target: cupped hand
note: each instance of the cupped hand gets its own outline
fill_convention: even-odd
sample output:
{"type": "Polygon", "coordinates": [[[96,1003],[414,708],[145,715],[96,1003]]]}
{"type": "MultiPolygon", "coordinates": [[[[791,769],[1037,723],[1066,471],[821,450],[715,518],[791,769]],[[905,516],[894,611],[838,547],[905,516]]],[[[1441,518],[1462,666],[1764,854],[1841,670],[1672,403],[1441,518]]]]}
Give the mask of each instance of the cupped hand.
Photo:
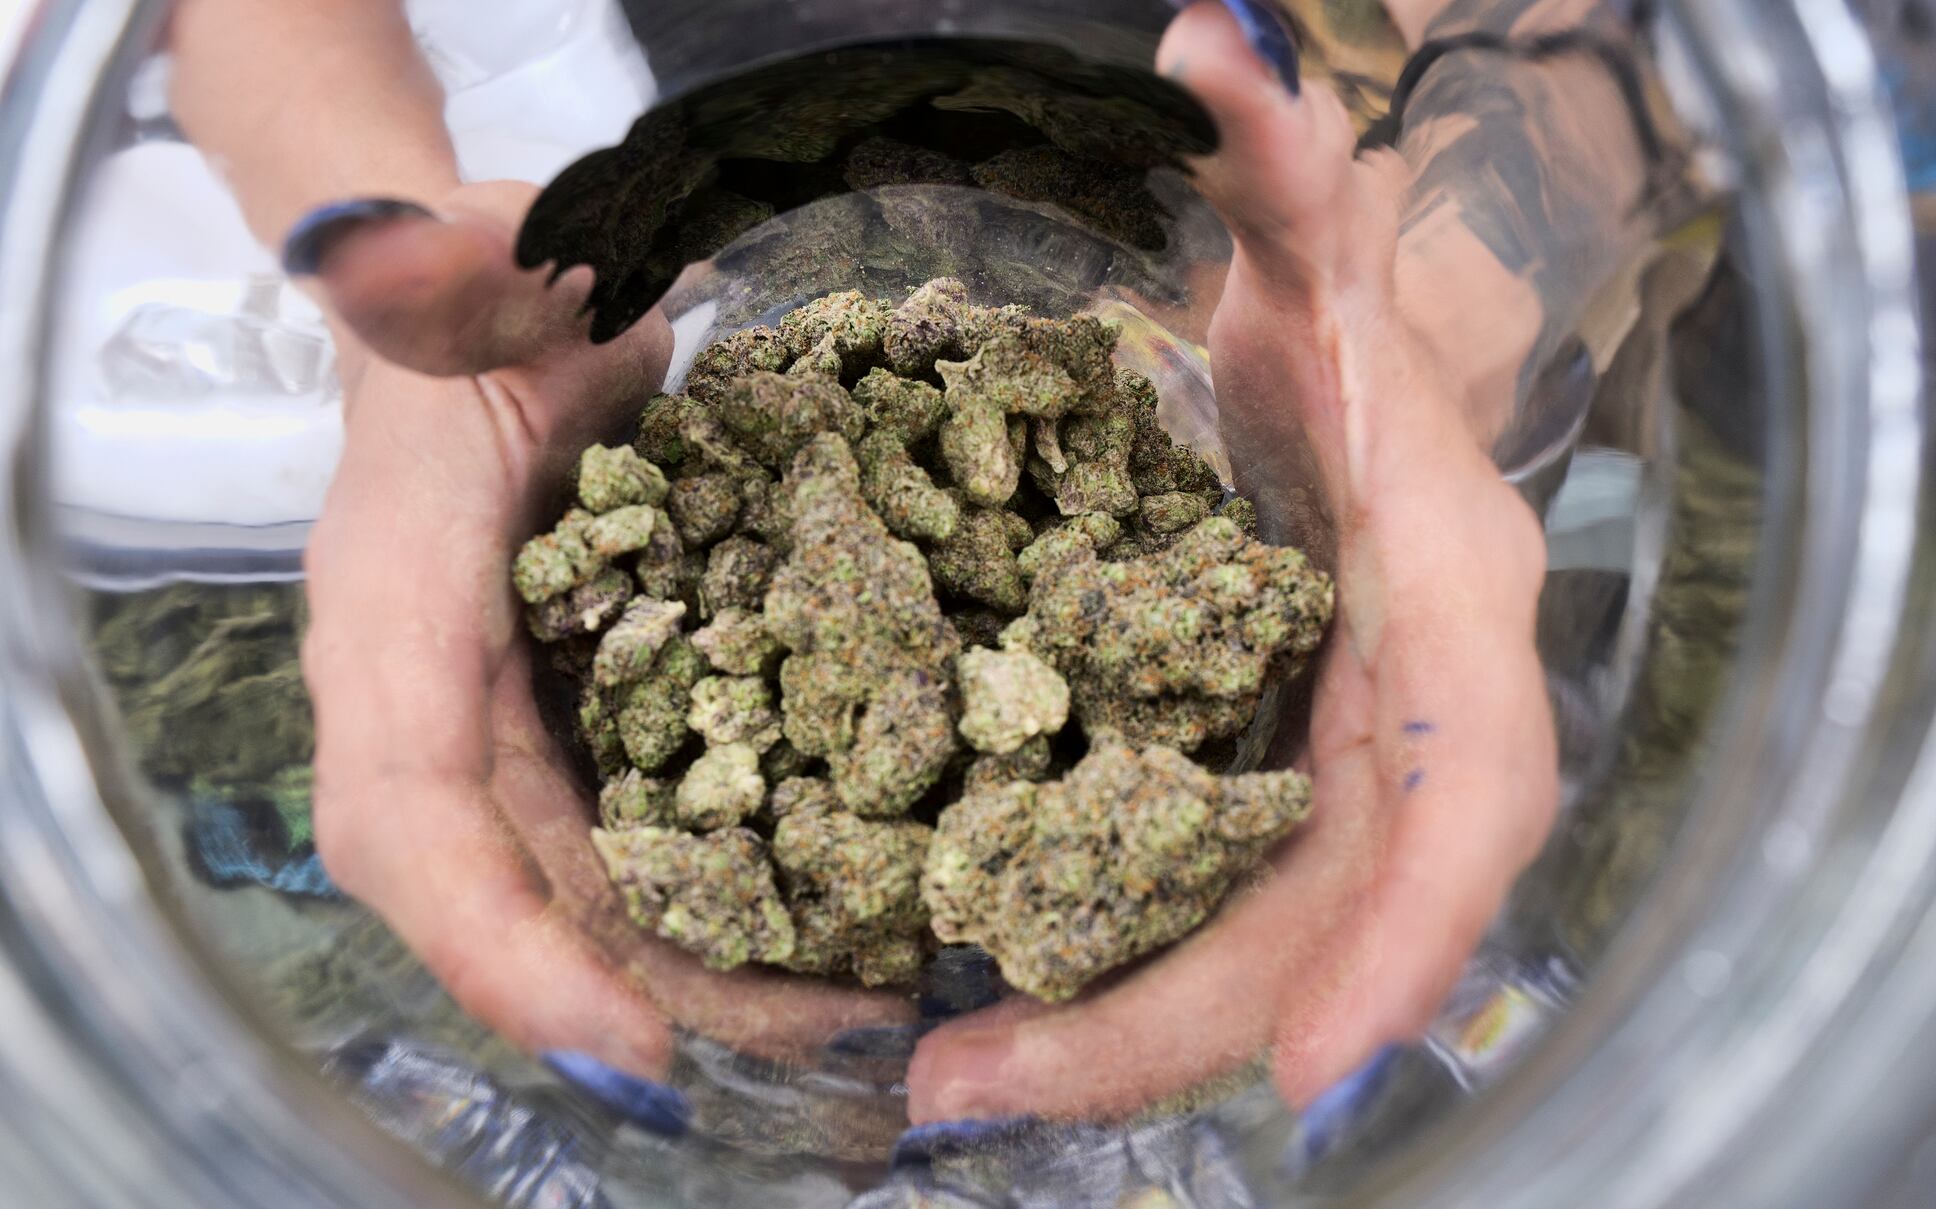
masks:
{"type": "MultiPolygon", "coordinates": [[[[1273,856],[1266,878],[1184,943],[1065,1006],[1011,1000],[925,1036],[910,1071],[911,1111],[916,1122],[1029,1115],[1059,1118],[1119,1117],[1269,1055],[1277,1088],[1292,1104],[1305,1103],[1387,1043],[1423,1030],[1551,825],[1557,801],[1556,745],[1534,641],[1534,611],[1544,572],[1544,542],[1533,512],[1504,484],[1470,428],[1455,377],[1436,364],[1394,283],[1398,212],[1409,174],[1395,153],[1354,158],[1352,128],[1335,94],[1313,85],[1294,98],[1252,53],[1223,5],[1204,1],[1180,14],[1162,45],[1159,68],[1200,97],[1222,135],[1217,155],[1195,166],[1198,186],[1234,233],[1235,254],[1209,339],[1227,446],[1265,451],[1307,443],[1338,530],[1339,619],[1318,677],[1307,761],[1314,783],[1314,814],[1273,856]]],[[[1243,487],[1268,511],[1275,463],[1255,462],[1243,487]]]]}
{"type": "Polygon", "coordinates": [[[756,1055],[800,1057],[842,1027],[901,1022],[912,1013],[905,1001],[762,972],[720,975],[625,921],[586,837],[593,813],[585,791],[539,716],[532,688],[531,652],[508,573],[513,555],[554,504],[577,451],[614,430],[661,379],[672,347],[670,328],[657,311],[618,342],[591,347],[580,312],[590,275],[581,268],[547,290],[545,273],[519,273],[510,253],[517,226],[536,191],[528,185],[471,185],[430,203],[437,216],[392,205],[341,207],[294,242],[292,255],[328,302],[346,394],[344,452],[305,556],[312,621],[302,654],[317,721],[315,828],[324,863],[339,886],[383,916],[467,1010],[530,1052],[579,1051],[638,1075],[664,1070],[674,1021],[756,1055]]]}

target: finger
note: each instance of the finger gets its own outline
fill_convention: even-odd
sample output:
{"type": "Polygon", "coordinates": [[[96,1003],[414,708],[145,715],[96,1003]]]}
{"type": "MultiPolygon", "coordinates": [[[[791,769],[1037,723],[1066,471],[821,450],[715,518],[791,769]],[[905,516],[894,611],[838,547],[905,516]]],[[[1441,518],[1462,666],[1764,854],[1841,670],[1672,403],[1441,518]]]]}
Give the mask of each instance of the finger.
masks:
{"type": "Polygon", "coordinates": [[[305,673],[320,713],[333,723],[332,757],[376,775],[481,779],[492,758],[487,693],[517,630],[517,603],[507,578],[518,501],[504,498],[510,476],[476,390],[468,383],[439,383],[389,370],[376,380],[379,397],[361,401],[350,423],[344,451],[304,557],[312,622],[304,647],[305,673]],[[442,446],[427,445],[420,429],[440,411],[442,446]]]}
{"type": "Polygon", "coordinates": [[[817,1061],[832,1037],[848,1030],[910,1027],[919,1019],[916,1007],[905,994],[863,991],[815,978],[749,967],[722,973],[706,969],[697,959],[670,944],[639,932],[634,924],[627,969],[666,1015],[690,1030],[740,1052],[778,1062],[809,1063],[817,1061]]]}
{"type": "Polygon", "coordinates": [[[1200,0],[1173,20],[1158,51],[1158,70],[1193,93],[1211,114],[1220,135],[1217,153],[1193,164],[1198,189],[1222,216],[1245,252],[1274,274],[1325,279],[1358,266],[1384,267],[1395,226],[1395,196],[1383,158],[1362,165],[1354,160],[1355,136],[1346,110],[1333,91],[1321,85],[1288,90],[1275,67],[1257,56],[1242,24],[1220,2],[1200,0]]]}
{"type": "Polygon", "coordinates": [[[284,265],[292,275],[314,277],[339,321],[376,354],[398,365],[440,376],[478,373],[528,360],[570,315],[560,307],[568,291],[547,297],[542,275],[519,272],[510,256],[511,234],[496,217],[473,213],[436,216],[416,204],[390,199],[361,199],[321,208],[302,219],[285,242],[284,265]]]}
{"type": "Polygon", "coordinates": [[[1017,1116],[1115,1117],[1199,1085],[1272,1050],[1278,1088],[1294,1103],[1305,1102],[1387,1042],[1423,1029],[1549,828],[1557,792],[1552,729],[1532,636],[1541,565],[1537,525],[1459,433],[1428,429],[1396,443],[1376,468],[1398,479],[1346,528],[1347,624],[1319,687],[1322,704],[1313,732],[1318,812],[1294,839],[1265,889],[1234,905],[1191,940],[1122,980],[1063,1009],[967,1018],[924,1039],[909,1076],[916,1121],[1017,1116]],[[1365,564],[1378,573],[1373,604],[1364,593],[1365,564]]]}
{"type": "Polygon", "coordinates": [[[637,1073],[654,1073],[668,1056],[669,1034],[660,1013],[550,907],[546,891],[489,789],[499,754],[491,708],[496,685],[522,668],[506,660],[518,619],[507,576],[511,503],[502,500],[499,443],[468,382],[435,382],[388,369],[370,385],[405,393],[352,426],[345,451],[306,556],[312,622],[301,655],[316,714],[317,844],[332,878],[389,923],[467,1010],[524,1048],[580,1050],[637,1073]],[[419,413],[446,412],[435,446],[414,439],[419,413]]]}
{"type": "Polygon", "coordinates": [[[593,277],[582,267],[553,280],[545,270],[521,271],[512,255],[517,229],[537,190],[515,181],[470,186],[446,199],[437,215],[414,203],[393,199],[359,199],[324,207],[303,218],[285,242],[284,263],[289,273],[314,279],[336,317],[362,344],[392,364],[438,376],[472,375],[512,366],[533,366],[564,353],[599,367],[636,364],[664,335],[662,322],[644,324],[613,345],[591,349],[585,304],[593,277]]]}
{"type": "MultiPolygon", "coordinates": [[[[1340,537],[1342,632],[1324,682],[1325,706],[1311,733],[1321,805],[1336,810],[1355,800],[1388,817],[1388,834],[1360,942],[1327,951],[1331,981],[1304,976],[1283,985],[1273,1041],[1278,1088],[1296,1104],[1313,1097],[1386,1042],[1411,1038],[1427,1026],[1519,874],[1536,856],[1550,829],[1558,798],[1556,741],[1535,639],[1537,602],[1544,576],[1544,540],[1531,510],[1497,475],[1449,406],[1421,406],[1394,417],[1382,399],[1365,401],[1369,438],[1340,537]]],[[[1427,384],[1417,384],[1412,399],[1433,400],[1427,384]]]]}
{"type": "Polygon", "coordinates": [[[1019,1005],[964,1017],[924,1037],[909,1072],[910,1116],[916,1122],[1029,1115],[1060,1119],[1114,1119],[1238,1069],[1267,1052],[1279,1008],[1274,991],[1295,977],[1323,978],[1329,951],[1348,944],[1372,885],[1383,835],[1376,812],[1341,808],[1313,816],[1263,887],[1234,902],[1186,943],[1161,954],[1125,978],[1063,1006],[1019,1005]]]}
{"type": "Polygon", "coordinates": [[[487,704],[501,667],[491,659],[492,632],[509,630],[513,609],[467,569],[499,546],[495,535],[452,524],[426,544],[411,531],[435,523],[436,510],[405,497],[381,500],[360,489],[365,460],[352,444],[312,550],[310,591],[314,618],[302,654],[316,714],[317,844],[331,877],[393,927],[465,1009],[525,1049],[577,1049],[641,1074],[657,1072],[669,1053],[670,1036],[658,1011],[549,907],[546,891],[487,789],[495,755],[487,704]]]}
{"type": "Polygon", "coordinates": [[[1253,52],[1238,22],[1217,3],[1201,0],[1173,21],[1159,50],[1158,67],[1193,93],[1213,116],[1220,136],[1217,152],[1194,165],[1197,187],[1230,227],[1235,245],[1226,288],[1209,334],[1222,423],[1229,446],[1255,451],[1241,466],[1238,487],[1258,500],[1262,519],[1276,532],[1290,521],[1281,484],[1306,477],[1299,452],[1308,448],[1334,513],[1345,511],[1353,435],[1342,401],[1361,391],[1359,377],[1389,356],[1383,350],[1409,339],[1394,319],[1392,280],[1399,200],[1405,189],[1406,171],[1394,155],[1355,160],[1351,123],[1334,93],[1319,85],[1294,96],[1253,52]]]}
{"type": "Polygon", "coordinates": [[[319,708],[316,807],[317,844],[326,867],[343,890],[374,910],[420,958],[462,1008],[527,1052],[565,1050],[587,1053],[619,1069],[650,1076],[662,1074],[671,1056],[671,1031],[650,1000],[602,960],[568,920],[551,910],[543,887],[481,784],[415,777],[369,777],[340,760],[319,708]]]}
{"type": "MultiPolygon", "coordinates": [[[[367,905],[391,926],[463,1008],[528,1052],[577,1051],[634,1074],[661,1075],[672,1050],[668,1019],[740,1051],[774,1060],[808,1060],[841,1029],[912,1023],[916,1013],[905,996],[864,993],[825,983],[750,971],[719,974],[629,920],[591,850],[586,803],[568,773],[549,759],[528,759],[524,753],[546,737],[517,732],[498,737],[489,788],[448,775],[372,777],[326,740],[319,708],[317,835],[325,866],[345,892],[367,905]]],[[[493,711],[501,717],[530,707],[506,704],[493,711]]]]}
{"type": "Polygon", "coordinates": [[[830,1037],[843,1030],[911,1025],[919,1015],[907,995],[857,990],[831,982],[748,968],[723,973],[706,969],[695,957],[639,926],[628,914],[589,841],[590,813],[583,789],[564,765],[535,705],[525,659],[515,656],[506,661],[493,708],[497,746],[493,782],[504,817],[543,874],[556,914],[570,921],[674,1022],[737,1050],[770,1060],[815,1060],[830,1037]]]}
{"type": "MultiPolygon", "coordinates": [[[[1278,1089],[1293,1106],[1307,1102],[1386,1043],[1411,1038],[1426,1027],[1550,821],[1550,797],[1537,771],[1547,754],[1534,747],[1532,775],[1509,759],[1468,768],[1440,760],[1439,775],[1421,783],[1368,741],[1331,756],[1319,779],[1320,807],[1262,888],[1232,905],[1197,935],[1116,983],[1062,1008],[1029,1007],[965,1017],[924,1037],[909,1073],[911,1118],[917,1122],[1031,1116],[1114,1120],[1227,1075],[1269,1052],[1278,1089]]],[[[1523,715],[1537,714],[1541,704],[1523,700],[1509,708],[1523,715]]],[[[1525,728],[1511,727],[1495,741],[1510,747],[1525,728]]]]}
{"type": "Polygon", "coordinates": [[[1354,798],[1389,816],[1389,831],[1359,943],[1328,949],[1329,982],[1305,972],[1282,987],[1273,1037],[1277,1086],[1294,1104],[1309,1101],[1384,1043],[1414,1037],[1428,1025],[1520,873],[1535,858],[1549,832],[1558,798],[1556,742],[1533,630],[1544,565],[1542,537],[1530,511],[1440,407],[1401,434],[1385,423],[1369,487],[1342,534],[1342,588],[1348,623],[1326,678],[1327,708],[1312,737],[1323,804],[1341,806],[1340,786],[1356,783],[1354,798]]]}
{"type": "MultiPolygon", "coordinates": [[[[1449,722],[1395,721],[1431,712],[1424,701],[1380,701],[1377,737],[1341,761],[1388,818],[1377,870],[1355,920],[1300,969],[1281,977],[1275,996],[1272,1067],[1279,1090],[1291,1104],[1306,1104],[1386,1043],[1414,1039],[1428,1026],[1504,901],[1516,877],[1536,855],[1550,827],[1556,793],[1550,722],[1529,641],[1527,652],[1500,656],[1510,666],[1470,687],[1449,722]]],[[[1341,778],[1336,758],[1324,770],[1327,789],[1341,778]]]]}
{"type": "MultiPolygon", "coordinates": [[[[511,508],[490,476],[462,472],[495,456],[488,425],[445,422],[439,459],[423,463],[409,408],[389,406],[354,429],[308,554],[313,621],[303,654],[317,714],[318,832],[327,867],[347,891],[384,916],[471,1012],[527,1048],[579,1050],[634,1071],[664,1045],[657,1003],[696,1030],[764,1056],[803,1056],[841,1028],[912,1020],[912,1007],[889,997],[859,995],[830,985],[799,993],[794,981],[750,975],[723,978],[627,921],[589,848],[589,811],[538,720],[506,572],[511,508]]],[[[460,406],[463,383],[429,383],[423,410],[460,406]]],[[[390,370],[377,384],[407,376],[390,370]]]]}

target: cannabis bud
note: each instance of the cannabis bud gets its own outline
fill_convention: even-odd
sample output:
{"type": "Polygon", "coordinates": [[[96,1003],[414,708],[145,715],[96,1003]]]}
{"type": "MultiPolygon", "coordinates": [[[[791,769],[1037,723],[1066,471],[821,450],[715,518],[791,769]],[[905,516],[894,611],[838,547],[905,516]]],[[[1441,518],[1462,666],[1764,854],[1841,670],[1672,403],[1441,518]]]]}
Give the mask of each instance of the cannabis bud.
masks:
{"type": "MultiPolygon", "coordinates": [[[[907,985],[940,942],[983,945],[1016,987],[1046,999],[1064,999],[1100,973],[1178,938],[1203,920],[1247,869],[1309,810],[1309,783],[1294,771],[1219,776],[1191,757],[1248,726],[1269,683],[1300,671],[1331,619],[1332,584],[1297,551],[1258,542],[1248,502],[1230,497],[1207,462],[1163,433],[1151,383],[1114,365],[1115,327],[1086,315],[1062,321],[971,304],[962,282],[941,278],[896,304],[851,292],[818,298],[771,327],[742,329],[698,354],[681,392],[646,404],[632,446],[588,448],[578,463],[575,507],[519,552],[511,573],[534,638],[557,645],[577,693],[579,736],[604,779],[594,844],[633,919],[723,969],[751,961],[876,985],[907,985]]],[[[1027,163],[1002,166],[1019,188],[1027,163]]]]}

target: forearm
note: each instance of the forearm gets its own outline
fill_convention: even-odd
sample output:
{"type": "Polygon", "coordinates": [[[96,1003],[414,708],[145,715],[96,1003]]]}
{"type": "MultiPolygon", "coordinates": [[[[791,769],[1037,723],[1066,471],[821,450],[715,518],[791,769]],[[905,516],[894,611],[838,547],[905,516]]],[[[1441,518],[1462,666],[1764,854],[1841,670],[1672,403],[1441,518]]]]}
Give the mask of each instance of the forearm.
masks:
{"type": "Polygon", "coordinates": [[[176,65],[170,100],[181,127],[229,182],[255,235],[274,247],[302,214],[327,201],[380,195],[429,202],[459,183],[455,155],[442,116],[442,91],[418,52],[399,0],[183,0],[172,19],[170,42],[176,65]]]}

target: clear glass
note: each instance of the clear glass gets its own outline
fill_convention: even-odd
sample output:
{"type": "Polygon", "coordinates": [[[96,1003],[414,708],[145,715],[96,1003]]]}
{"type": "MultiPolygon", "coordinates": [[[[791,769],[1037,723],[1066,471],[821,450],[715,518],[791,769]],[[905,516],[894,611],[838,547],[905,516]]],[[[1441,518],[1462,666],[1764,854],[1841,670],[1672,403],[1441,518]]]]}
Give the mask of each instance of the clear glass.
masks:
{"type": "MultiPolygon", "coordinates": [[[[5,287],[45,304],[9,328],[6,723],[0,770],[19,799],[0,844],[10,966],[0,988],[31,1023],[0,1045],[0,1068],[48,1110],[5,1114],[0,1168],[51,1203],[428,1204],[463,1195],[360,1125],[363,1116],[477,1193],[506,1204],[913,1205],[1679,1204],[1697,1192],[1714,1203],[1857,1203],[1834,1164],[1801,1179],[1811,1135],[1791,1103],[1837,1104],[1882,1049],[1834,1050],[1825,1039],[1867,1024],[1907,1037],[1936,1001],[1918,979],[1935,797],[1915,794],[1928,715],[1922,415],[1904,185],[1864,41],[1837,5],[1665,7],[1636,32],[1596,11],[1612,40],[1631,49],[1666,153],[1642,181],[1595,162],[1635,121],[1613,98],[1567,117],[1539,106],[1602,68],[1580,59],[1447,58],[1410,102],[1417,224],[1455,201],[1511,235],[1540,322],[1517,361],[1485,368],[1475,423],[1544,520],[1549,555],[1538,642],[1561,742],[1562,820],[1424,1038],[1381,1055],[1302,1118],[1284,1109],[1258,1067],[1130,1124],[1025,1129],[998,1146],[889,1168],[904,1114],[906,1037],[773,1063],[686,1028],[666,1080],[691,1103],[692,1131],[673,1141],[622,1123],[466,1015],[395,937],[327,881],[308,830],[313,740],[297,655],[305,623],[300,556],[341,446],[340,392],[321,315],[247,233],[221,181],[173,131],[155,80],[158,6],[59,6],[20,68],[16,180],[5,223],[5,287]],[[1480,148],[1546,183],[1481,171],[1445,129],[1506,95],[1519,105],[1480,148]],[[76,1163],[78,1130],[163,1140],[76,1163]]],[[[1146,66],[1172,10],[1162,3],[723,3],[639,5],[634,27],[598,4],[494,15],[412,5],[467,174],[542,177],[621,135],[636,112],[777,56],[902,35],[1042,39],[1112,63],[1146,66]]],[[[1160,372],[1169,431],[1286,496],[1311,490],[1298,449],[1225,444],[1205,354],[1229,239],[1180,175],[1157,175],[1173,223],[1165,254],[1135,257],[1068,217],[970,191],[834,197],[784,216],[683,281],[666,303],[681,353],[828,289],[914,285],[928,268],[854,260],[790,281],[771,262],[805,241],[866,243],[912,205],[975,214],[975,257],[1024,279],[971,278],[977,296],[1124,319],[1123,365],[1160,372]]],[[[1408,49],[1377,5],[1298,7],[1306,77],[1336,85],[1363,129],[1381,116],[1408,49]]],[[[1303,736],[1294,698],[1260,722],[1272,766],[1294,760],[1303,736]]],[[[1455,5],[1443,29],[1508,25],[1507,6],[1455,5]]],[[[580,918],[625,963],[627,924],[580,918]]],[[[1325,553],[1322,514],[1288,537],[1325,553]]]]}

